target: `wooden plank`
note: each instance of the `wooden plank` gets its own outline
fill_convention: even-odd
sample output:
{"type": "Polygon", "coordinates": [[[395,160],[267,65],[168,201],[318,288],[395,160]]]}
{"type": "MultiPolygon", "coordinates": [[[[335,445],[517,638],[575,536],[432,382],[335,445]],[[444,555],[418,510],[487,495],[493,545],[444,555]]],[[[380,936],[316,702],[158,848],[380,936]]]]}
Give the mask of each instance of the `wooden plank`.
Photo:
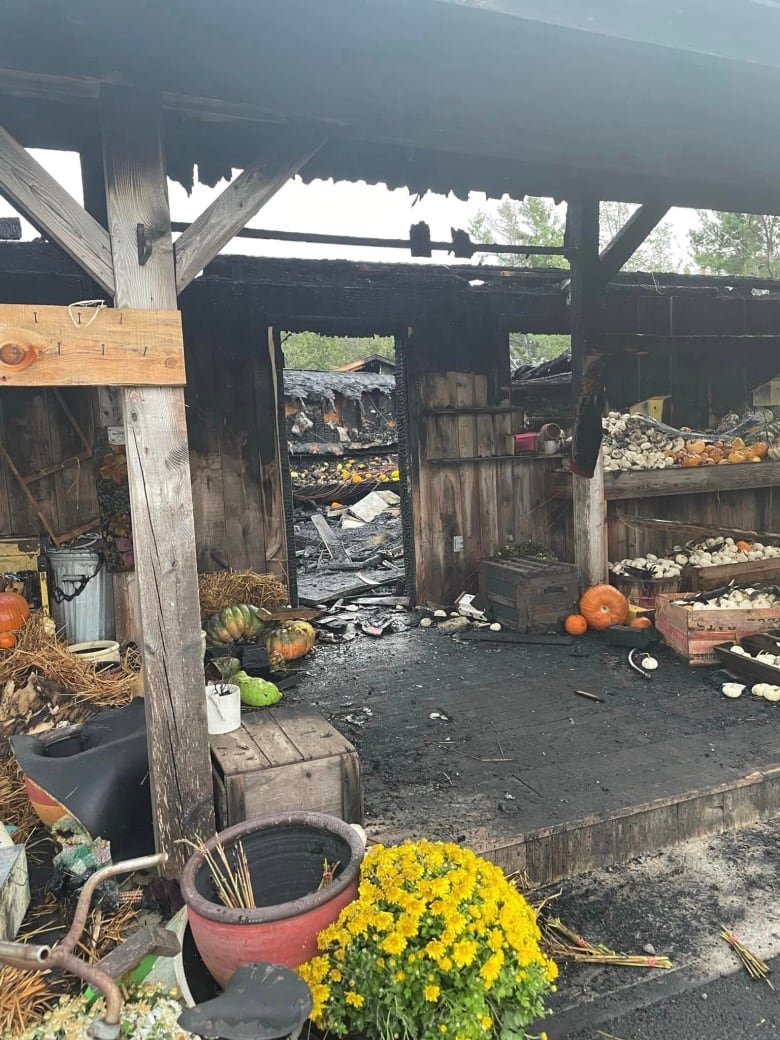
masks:
{"type": "Polygon", "coordinates": [[[111,250],[108,234],[44,168],[0,125],[0,192],[46,236],[56,243],[109,294],[114,293],[114,277],[111,250]]]}
{"type": "Polygon", "coordinates": [[[321,513],[314,513],[311,517],[311,521],[317,531],[329,554],[332,559],[345,562],[350,562],[351,558],[343,544],[332,529],[325,518],[321,513]]]}
{"type": "Polygon", "coordinates": [[[272,708],[275,720],[291,743],[296,747],[302,761],[310,761],[327,756],[354,753],[354,748],[345,737],[320,715],[307,707],[295,706],[287,708],[272,708]]]}
{"type": "Polygon", "coordinates": [[[251,737],[268,761],[271,767],[300,762],[303,756],[282,725],[276,714],[268,709],[261,709],[260,711],[245,714],[242,729],[247,737],[251,737]]]}
{"type": "Polygon", "coordinates": [[[604,475],[602,457],[600,453],[594,474],[590,479],[572,473],[572,498],[574,513],[574,558],[578,565],[582,588],[607,581],[609,571],[607,509],[604,487],[604,475]]]}
{"type": "MultiPolygon", "coordinates": [[[[601,436],[600,419],[592,413],[598,408],[598,373],[590,356],[592,352],[599,291],[598,259],[599,205],[595,198],[569,202],[567,213],[567,233],[569,246],[575,250],[572,266],[570,301],[571,327],[572,375],[575,408],[574,452],[575,458],[582,430],[590,431],[592,425],[598,426],[598,433],[593,432],[594,450],[599,447],[601,436]]],[[[600,456],[595,462],[593,478],[572,475],[572,498],[574,518],[574,555],[583,587],[606,580],[608,573],[606,506],[604,501],[602,464],[600,456]]]]}
{"type": "MultiPolygon", "coordinates": [[[[277,362],[282,356],[276,331],[269,327],[265,339],[267,350],[258,349],[255,367],[255,405],[258,427],[258,448],[260,472],[259,487],[260,509],[264,526],[264,541],[266,569],[280,577],[291,590],[288,545],[288,533],[292,518],[288,518],[283,481],[282,466],[288,466],[286,441],[280,433],[280,408],[283,408],[282,372],[277,362]]],[[[255,322],[260,326],[259,314],[255,322]]]]}
{"type": "MultiPolygon", "coordinates": [[[[423,552],[429,572],[428,595],[436,603],[450,603],[459,592],[463,591],[460,564],[454,546],[456,537],[461,536],[461,501],[462,495],[459,467],[442,467],[435,469],[425,466],[429,495],[423,552]]],[[[457,445],[457,417],[440,415],[423,420],[427,427],[427,451],[431,456],[452,455],[457,445]]],[[[455,373],[433,373],[424,378],[423,398],[435,408],[453,404],[455,399],[455,373]]]]}
{"type": "Polygon", "coordinates": [[[23,480],[28,474],[51,465],[53,461],[50,442],[48,392],[44,390],[30,391],[26,390],[3,395],[3,417],[2,444],[7,475],[8,498],[10,517],[10,533],[19,536],[46,533],[55,540],[59,523],[53,477],[47,477],[27,487],[23,480]]]}
{"type": "Polygon", "coordinates": [[[326,139],[321,129],[298,126],[287,126],[270,142],[261,155],[234,180],[224,190],[193,222],[177,241],[174,248],[175,254],[177,291],[181,293],[199,273],[220,251],[255,215],[305,164],[322,146],[326,139]]]}
{"type": "MultiPolygon", "coordinates": [[[[214,832],[213,794],[203,677],[195,540],[183,390],[172,387],[127,387],[124,392],[124,421],[133,527],[135,560],[140,600],[145,693],[153,812],[157,847],[170,856],[163,871],[170,876],[178,876],[189,854],[184,839],[206,838],[214,832]]],[[[162,114],[156,106],[125,92],[105,92],[101,101],[108,215],[116,281],[116,306],[174,310],[177,304],[165,167],[162,144],[162,114]],[[136,233],[138,222],[155,231],[151,254],[144,265],[139,264],[136,233]]]]}
{"type": "Polygon", "coordinates": [[[619,231],[599,254],[598,277],[603,284],[611,280],[620,270],[669,211],[669,206],[656,203],[645,203],[634,212],[619,231]]]}
{"type": "Polygon", "coordinates": [[[93,466],[91,459],[94,431],[92,427],[93,415],[89,391],[85,389],[58,390],[52,389],[49,393],[51,404],[49,415],[49,432],[53,458],[61,461],[53,476],[59,522],[58,531],[60,535],[95,520],[99,514],[93,466]]]}
{"type": "Polygon", "coordinates": [[[0,385],[10,387],[61,386],[180,385],[186,382],[180,314],[174,310],[149,311],[106,308],[99,310],[30,305],[0,305],[0,385]],[[31,361],[26,368],[18,359],[30,357],[31,361]]]}
{"type": "MultiPolygon", "coordinates": [[[[607,501],[742,490],[774,486],[780,479],[780,462],[763,462],[759,464],[739,463],[721,466],[692,467],[653,471],[627,471],[604,473],[604,491],[607,501]]],[[[566,498],[571,496],[571,474],[559,470],[547,474],[546,484],[549,497],[566,498]]]]}
{"type": "MultiPolygon", "coordinates": [[[[463,549],[459,559],[462,591],[476,591],[476,585],[479,561],[482,557],[482,524],[484,516],[480,500],[480,486],[477,466],[470,462],[462,462],[459,469],[461,487],[460,510],[460,523],[463,542],[463,549]]],[[[477,457],[477,416],[471,409],[486,400],[486,378],[470,372],[457,372],[454,376],[455,401],[459,409],[463,406],[457,418],[457,452],[462,459],[477,457]]]]}
{"type": "Polygon", "coordinates": [[[213,388],[214,406],[221,429],[220,438],[223,490],[226,516],[225,553],[230,568],[265,571],[265,535],[260,495],[260,480],[258,416],[255,399],[254,358],[255,345],[246,339],[246,329],[240,310],[232,309],[220,316],[220,331],[216,340],[220,345],[220,362],[215,367],[216,382],[213,388]]]}

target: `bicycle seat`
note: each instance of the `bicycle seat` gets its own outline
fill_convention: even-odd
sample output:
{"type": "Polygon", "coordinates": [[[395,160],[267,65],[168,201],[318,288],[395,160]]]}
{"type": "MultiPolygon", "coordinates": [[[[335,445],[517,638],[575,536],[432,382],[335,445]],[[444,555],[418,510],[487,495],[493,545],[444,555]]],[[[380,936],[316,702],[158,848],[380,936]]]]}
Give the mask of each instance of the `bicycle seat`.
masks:
{"type": "Polygon", "coordinates": [[[225,990],[220,996],[183,1011],[177,1021],[183,1029],[208,1040],[280,1040],[298,1032],[309,1015],[313,1004],[308,985],[294,972],[283,966],[265,963],[255,963],[238,967],[226,984],[225,990]]]}

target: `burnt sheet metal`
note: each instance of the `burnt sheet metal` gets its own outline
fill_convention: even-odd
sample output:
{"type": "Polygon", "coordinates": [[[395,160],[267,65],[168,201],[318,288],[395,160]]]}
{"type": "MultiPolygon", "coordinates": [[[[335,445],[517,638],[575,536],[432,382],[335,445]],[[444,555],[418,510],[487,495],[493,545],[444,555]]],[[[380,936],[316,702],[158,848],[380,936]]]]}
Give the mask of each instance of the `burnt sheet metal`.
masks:
{"type": "Polygon", "coordinates": [[[376,373],[296,370],[286,369],[284,373],[284,393],[286,397],[302,400],[308,399],[334,401],[337,394],[352,400],[360,400],[363,394],[378,391],[389,395],[395,392],[395,376],[376,373]]]}

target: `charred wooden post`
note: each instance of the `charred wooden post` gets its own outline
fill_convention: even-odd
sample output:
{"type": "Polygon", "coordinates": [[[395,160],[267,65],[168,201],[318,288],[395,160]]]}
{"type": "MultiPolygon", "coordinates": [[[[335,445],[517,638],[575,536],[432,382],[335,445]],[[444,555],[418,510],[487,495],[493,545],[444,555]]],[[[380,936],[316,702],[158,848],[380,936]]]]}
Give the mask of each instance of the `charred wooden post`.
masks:
{"type": "MultiPolygon", "coordinates": [[[[133,525],[135,563],[140,599],[149,757],[157,848],[169,854],[165,871],[177,876],[189,853],[181,839],[206,838],[214,829],[213,794],[200,642],[200,622],[194,526],[183,390],[179,387],[127,387],[123,392],[124,423],[133,525]]],[[[102,116],[107,205],[117,306],[175,309],[178,302],[162,139],[161,109],[129,94],[103,93],[102,116]],[[137,230],[142,224],[150,250],[141,255],[137,230]]]]}
{"type": "Polygon", "coordinates": [[[599,296],[599,203],[595,198],[569,203],[567,215],[567,243],[573,251],[570,294],[571,344],[575,421],[572,455],[572,482],[575,559],[583,587],[606,580],[608,569],[607,528],[601,457],[602,419],[605,396],[600,361],[592,355],[599,296]]]}

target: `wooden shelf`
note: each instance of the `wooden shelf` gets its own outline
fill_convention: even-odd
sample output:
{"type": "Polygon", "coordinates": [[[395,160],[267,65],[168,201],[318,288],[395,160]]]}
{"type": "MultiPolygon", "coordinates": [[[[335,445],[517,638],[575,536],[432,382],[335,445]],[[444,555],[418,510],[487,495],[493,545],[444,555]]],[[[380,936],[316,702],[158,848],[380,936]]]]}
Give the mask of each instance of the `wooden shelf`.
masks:
{"type": "MultiPolygon", "coordinates": [[[[525,453],[516,455],[478,456],[474,456],[459,458],[440,458],[426,459],[425,463],[429,465],[443,465],[448,464],[453,465],[458,464],[480,462],[503,462],[507,461],[520,462],[543,460],[553,460],[565,457],[561,454],[538,453],[540,454],[525,453]]],[[[569,474],[560,474],[566,476],[569,474]]]]}
{"type": "Polygon", "coordinates": [[[464,405],[463,406],[423,409],[421,413],[425,417],[436,416],[444,416],[457,417],[458,415],[479,414],[491,415],[510,414],[523,410],[517,405],[509,406],[464,405]]]}
{"type": "MultiPolygon", "coordinates": [[[[780,482],[780,462],[764,462],[719,466],[676,468],[665,470],[608,472],[604,474],[605,497],[607,501],[613,500],[707,493],[722,491],[735,491],[773,486],[780,482]]],[[[563,471],[553,471],[546,475],[545,485],[547,497],[564,499],[572,497],[571,474],[563,471]]]]}

